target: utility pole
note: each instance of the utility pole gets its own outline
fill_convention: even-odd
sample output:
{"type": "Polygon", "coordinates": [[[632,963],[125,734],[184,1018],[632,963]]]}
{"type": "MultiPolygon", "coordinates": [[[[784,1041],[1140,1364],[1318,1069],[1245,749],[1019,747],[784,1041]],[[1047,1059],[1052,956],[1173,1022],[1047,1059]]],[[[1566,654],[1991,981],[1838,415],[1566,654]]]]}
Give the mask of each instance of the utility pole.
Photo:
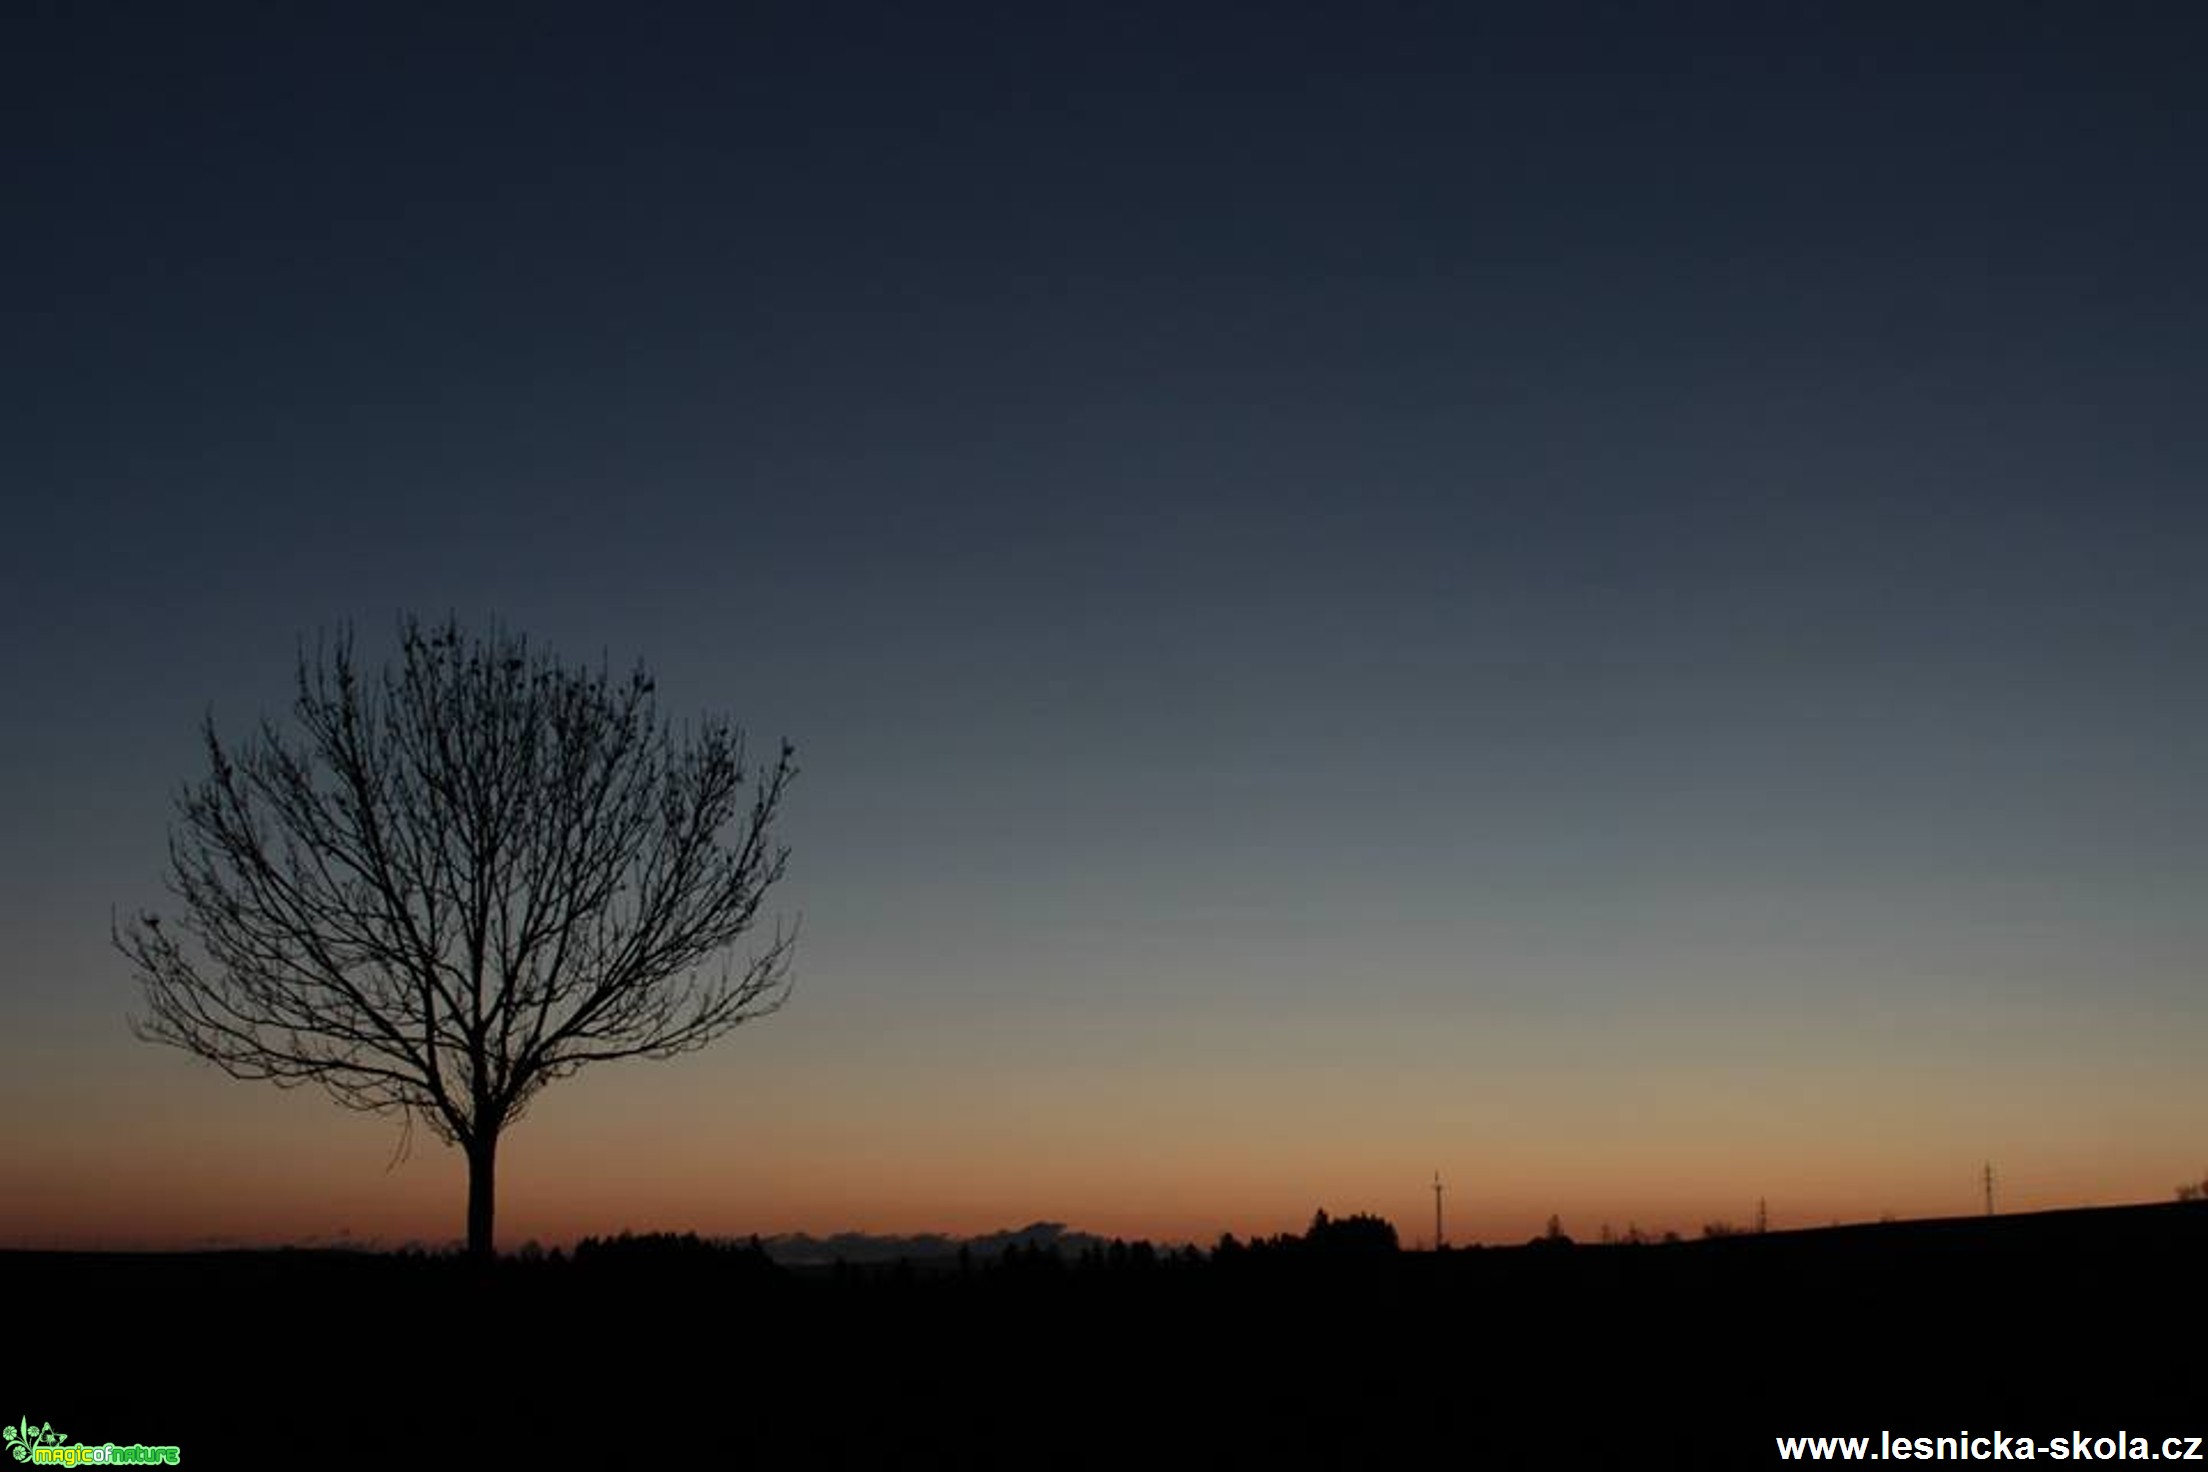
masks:
{"type": "Polygon", "coordinates": [[[1985,1213],[1989,1218],[1995,1214],[1995,1178],[1993,1168],[1988,1160],[1983,1167],[1983,1185],[1985,1213]]]}
{"type": "Polygon", "coordinates": [[[1443,1222],[1443,1196],[1444,1186],[1437,1170],[1434,1175],[1432,1188],[1435,1199],[1435,1224],[1434,1239],[1436,1252],[1442,1250],[1445,1245],[1443,1222]]]}
{"type": "Polygon", "coordinates": [[[1757,1208],[1756,1223],[1756,1233],[1761,1234],[1768,1232],[1768,1222],[1767,1199],[1759,1196],[1757,1208]]]}

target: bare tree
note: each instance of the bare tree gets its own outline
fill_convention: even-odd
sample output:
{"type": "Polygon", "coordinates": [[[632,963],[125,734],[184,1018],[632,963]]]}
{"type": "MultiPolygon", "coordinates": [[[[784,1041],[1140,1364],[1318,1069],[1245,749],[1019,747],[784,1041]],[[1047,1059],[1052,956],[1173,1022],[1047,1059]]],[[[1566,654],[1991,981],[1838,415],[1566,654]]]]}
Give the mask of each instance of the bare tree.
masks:
{"type": "Polygon", "coordinates": [[[596,1061],[689,1052],[783,1003],[795,935],[781,928],[740,966],[726,951],[753,927],[765,891],[782,877],[787,853],[770,835],[795,764],[787,741],[770,767],[749,768],[742,731],[715,717],[681,729],[659,719],[651,677],[566,667],[501,628],[466,640],[455,620],[430,628],[404,620],[399,658],[364,678],[348,633],[299,656],[293,730],[266,719],[251,740],[227,746],[206,721],[207,776],[178,793],[167,879],[183,911],[176,924],[146,912],[114,934],[143,985],[148,1015],[132,1020],[140,1037],[186,1049],[237,1077],[322,1085],[341,1105],[417,1121],[468,1157],[468,1251],[492,1255],[497,1142],[545,1085],[596,1061]]]}

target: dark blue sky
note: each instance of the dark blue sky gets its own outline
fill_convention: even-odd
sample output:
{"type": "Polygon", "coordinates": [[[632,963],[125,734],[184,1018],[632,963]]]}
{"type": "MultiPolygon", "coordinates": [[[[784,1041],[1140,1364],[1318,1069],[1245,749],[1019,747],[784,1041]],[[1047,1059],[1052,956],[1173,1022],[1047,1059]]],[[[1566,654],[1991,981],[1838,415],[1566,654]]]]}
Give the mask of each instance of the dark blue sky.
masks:
{"type": "MultiPolygon", "coordinates": [[[[650,660],[676,707],[716,707],[801,745],[788,902],[808,917],[799,1004],[709,1070],[805,1065],[832,1116],[882,1053],[933,1061],[879,1108],[923,1131],[1005,1017],[1032,1018],[1031,1064],[972,1107],[1034,1108],[1082,1139],[1112,1078],[1139,1074],[1198,1111],[1219,1068],[1188,1037],[1269,1058],[1256,1018],[1368,1029],[1352,1093],[1396,1067],[1431,1071],[1372,1109],[1448,1116],[1450,1079],[1484,1067],[1498,1015],[1579,1043],[1509,1043],[1546,1097],[1606,1076],[1586,1038],[1651,1039],[1684,1078],[1723,1081],[1730,1053],[1652,1022],[1694,1016],[1784,1037],[1755,1056],[1888,1088],[1885,1044],[1824,1027],[1870,1004],[1962,1049],[1946,1149],[2049,1135],[2015,1097],[2078,1117],[2125,1071],[2031,1074],[2086,1017],[2136,1041],[2201,1038],[2202,879],[2208,320],[2203,27],[2183,6],[851,6],[356,8],[330,13],[42,4],[0,22],[6,350],[0,353],[0,681],[15,697],[0,743],[0,974],[14,1006],[85,1056],[145,1061],[119,1028],[128,978],[104,945],[107,908],[157,899],[165,795],[191,773],[201,712],[235,727],[282,702],[295,639],[348,618],[378,638],[401,608],[502,616],[568,652],[650,660]]],[[[1447,1163],[1533,1105],[1508,1093],[1403,1148],[1447,1163]]],[[[939,1226],[918,1197],[823,1204],[791,1226],[939,1226]]],[[[2089,1176],[2090,1130],[2044,1169],[2076,1192],[2140,1190],[2089,1176]]],[[[1848,1135],[1852,1111],[1804,1098],[1796,1136],[1848,1135]]],[[[1624,1149],[1602,1115],[1557,1151],[1624,1149]]],[[[2199,1116],[2199,1089],[2141,1114],[2199,1116]]]]}

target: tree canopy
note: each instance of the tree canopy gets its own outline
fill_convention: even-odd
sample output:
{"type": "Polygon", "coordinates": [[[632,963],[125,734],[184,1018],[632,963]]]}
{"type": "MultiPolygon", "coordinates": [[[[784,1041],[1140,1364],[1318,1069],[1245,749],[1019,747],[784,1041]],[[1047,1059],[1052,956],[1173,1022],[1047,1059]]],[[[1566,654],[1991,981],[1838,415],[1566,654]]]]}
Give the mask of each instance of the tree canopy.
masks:
{"type": "Polygon", "coordinates": [[[210,715],[203,728],[207,773],[177,795],[167,877],[182,916],[143,912],[115,934],[144,988],[140,1036],[187,1050],[237,1077],[320,1085],[348,1108],[395,1113],[469,1155],[469,1248],[490,1253],[496,1141],[547,1084],[595,1061],[686,1053],[783,1004],[796,934],[780,926],[740,964],[725,953],[752,928],[788,857],[773,828],[796,765],[786,740],[771,763],[752,764],[741,729],[716,716],[678,727],[660,718],[651,675],[569,666],[496,625],[479,637],[405,619],[397,658],[373,675],[362,670],[349,632],[300,652],[290,724],[265,719],[248,739],[226,743],[210,715]]]}

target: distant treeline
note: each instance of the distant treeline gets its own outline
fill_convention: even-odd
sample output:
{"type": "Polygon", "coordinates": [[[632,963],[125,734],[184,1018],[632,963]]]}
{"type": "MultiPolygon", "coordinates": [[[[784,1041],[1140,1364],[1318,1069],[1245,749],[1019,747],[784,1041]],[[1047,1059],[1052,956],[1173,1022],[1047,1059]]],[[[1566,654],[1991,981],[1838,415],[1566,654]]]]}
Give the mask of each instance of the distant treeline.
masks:
{"type": "Polygon", "coordinates": [[[570,1254],[528,1243],[509,1260],[525,1265],[628,1266],[709,1266],[713,1271],[770,1274],[787,1267],[824,1267],[836,1273],[898,1267],[967,1273],[1058,1271],[1120,1271],[1286,1259],[1375,1257],[1400,1251],[1395,1226],[1376,1215],[1357,1213],[1337,1218],[1320,1209],[1306,1231],[1241,1240],[1228,1232],[1208,1252],[1191,1244],[1164,1245],[1070,1232],[1058,1223],[1038,1223],[1019,1230],[963,1240],[942,1236],[896,1239],[862,1237],[803,1239],[810,1249],[829,1249],[840,1241],[859,1250],[850,1255],[788,1250],[791,1239],[732,1239],[660,1232],[585,1237],[570,1254]],[[886,1253],[883,1245],[901,1242],[910,1250],[886,1253]]]}

